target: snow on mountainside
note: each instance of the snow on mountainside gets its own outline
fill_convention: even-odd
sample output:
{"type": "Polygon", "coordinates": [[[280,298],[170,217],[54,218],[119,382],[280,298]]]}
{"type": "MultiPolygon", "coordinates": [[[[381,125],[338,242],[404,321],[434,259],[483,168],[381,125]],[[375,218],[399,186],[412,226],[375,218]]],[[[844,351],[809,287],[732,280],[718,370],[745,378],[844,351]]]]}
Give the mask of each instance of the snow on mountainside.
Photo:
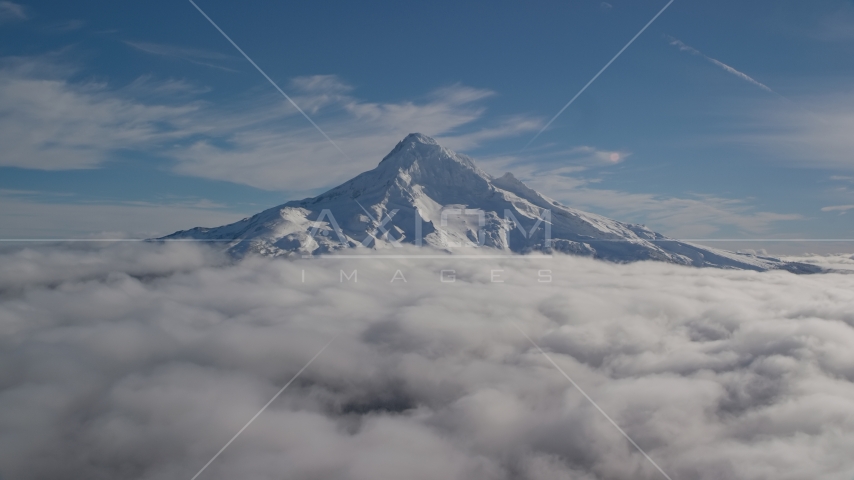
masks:
{"type": "Polygon", "coordinates": [[[588,256],[616,262],[655,260],[687,265],[757,270],[784,269],[799,273],[812,273],[822,269],[810,265],[784,262],[775,258],[738,254],[669,239],[641,225],[623,223],[565,206],[531,189],[510,174],[495,178],[479,169],[472,159],[442,147],[433,139],[417,133],[408,135],[376,167],[316,197],[288,202],[232,224],[214,228],[196,228],[177,232],[161,239],[221,240],[228,243],[230,252],[237,256],[253,253],[272,256],[297,256],[326,254],[345,249],[354,253],[388,249],[404,244],[432,247],[455,253],[479,247],[492,249],[498,253],[557,252],[588,256]]]}

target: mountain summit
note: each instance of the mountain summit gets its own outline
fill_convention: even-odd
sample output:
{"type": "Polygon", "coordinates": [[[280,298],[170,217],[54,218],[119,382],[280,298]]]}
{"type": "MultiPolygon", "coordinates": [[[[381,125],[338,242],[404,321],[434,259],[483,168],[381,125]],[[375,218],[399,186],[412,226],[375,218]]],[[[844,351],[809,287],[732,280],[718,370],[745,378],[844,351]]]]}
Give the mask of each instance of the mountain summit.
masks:
{"type": "Polygon", "coordinates": [[[221,240],[229,243],[229,251],[237,256],[253,253],[272,256],[318,255],[343,250],[393,249],[404,244],[432,247],[452,252],[475,248],[488,248],[500,253],[557,252],[588,256],[616,262],[655,260],[686,265],[757,270],[784,269],[800,273],[816,271],[813,266],[783,262],[778,259],[733,253],[670,239],[638,224],[627,224],[565,206],[529,188],[510,173],[495,178],[478,168],[472,159],[442,147],[432,138],[414,132],[404,138],[376,167],[316,197],[288,202],[232,224],[214,228],[196,228],[177,232],[161,239],[221,240]]]}

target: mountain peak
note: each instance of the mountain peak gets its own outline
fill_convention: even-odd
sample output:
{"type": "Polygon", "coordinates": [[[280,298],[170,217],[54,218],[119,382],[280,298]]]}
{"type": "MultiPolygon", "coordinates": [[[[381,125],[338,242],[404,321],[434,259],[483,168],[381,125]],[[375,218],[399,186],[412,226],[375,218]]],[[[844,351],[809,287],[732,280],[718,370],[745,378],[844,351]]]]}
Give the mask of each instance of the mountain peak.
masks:
{"type": "Polygon", "coordinates": [[[573,209],[541,195],[510,174],[495,178],[480,170],[471,158],[443,147],[432,138],[419,133],[410,133],[376,167],[316,197],[288,202],[236,223],[214,228],[196,228],[175,233],[163,238],[229,241],[229,251],[238,256],[251,252],[272,256],[320,255],[343,249],[392,248],[404,244],[425,245],[449,251],[465,246],[490,248],[510,254],[534,251],[563,252],[618,262],[655,260],[688,265],[757,270],[784,269],[801,273],[817,271],[809,265],[787,264],[776,259],[743,255],[699,246],[671,239],[644,228],[573,209]]]}
{"type": "Polygon", "coordinates": [[[394,166],[409,165],[422,162],[422,166],[442,163],[460,165],[481,175],[485,175],[475,165],[474,161],[467,156],[452,151],[442,146],[434,139],[420,133],[410,133],[396,145],[394,149],[381,160],[380,165],[385,166],[396,165],[394,166]]]}
{"type": "Polygon", "coordinates": [[[442,149],[436,140],[420,133],[410,133],[393,148],[379,163],[382,164],[391,158],[399,156],[400,152],[407,150],[442,149]]]}
{"type": "Polygon", "coordinates": [[[431,137],[424,135],[420,133],[409,133],[401,142],[412,142],[430,145],[438,145],[437,141],[431,137]]]}

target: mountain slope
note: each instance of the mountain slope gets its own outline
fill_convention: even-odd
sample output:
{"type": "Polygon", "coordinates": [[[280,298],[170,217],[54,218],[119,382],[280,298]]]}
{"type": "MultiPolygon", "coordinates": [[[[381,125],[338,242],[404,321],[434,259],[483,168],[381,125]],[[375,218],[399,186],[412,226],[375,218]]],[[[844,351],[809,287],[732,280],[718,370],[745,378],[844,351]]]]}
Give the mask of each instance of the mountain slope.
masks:
{"type": "Polygon", "coordinates": [[[222,240],[228,242],[230,253],[239,256],[251,253],[275,256],[318,255],[345,249],[356,251],[391,249],[403,244],[423,245],[453,252],[463,252],[468,248],[490,248],[500,253],[561,252],[620,262],[655,260],[687,265],[757,270],[784,269],[800,273],[811,273],[819,270],[809,265],[783,262],[774,258],[738,254],[669,239],[641,225],[627,224],[565,206],[529,188],[510,174],[495,178],[480,170],[470,158],[441,147],[431,138],[418,134],[409,134],[376,167],[316,197],[288,202],[232,224],[214,228],[196,228],[177,232],[161,239],[222,240]]]}

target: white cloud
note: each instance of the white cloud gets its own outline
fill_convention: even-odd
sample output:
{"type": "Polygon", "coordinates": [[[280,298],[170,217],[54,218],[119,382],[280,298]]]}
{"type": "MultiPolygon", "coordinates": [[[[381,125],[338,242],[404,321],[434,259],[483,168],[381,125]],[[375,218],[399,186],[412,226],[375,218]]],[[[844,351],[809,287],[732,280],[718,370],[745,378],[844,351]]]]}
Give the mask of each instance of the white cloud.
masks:
{"type": "Polygon", "coordinates": [[[64,79],[71,71],[50,61],[27,59],[6,59],[0,70],[0,142],[4,147],[4,153],[0,159],[0,166],[48,170],[94,168],[109,160],[115,151],[123,149],[141,149],[183,136],[200,129],[190,122],[190,115],[200,109],[200,103],[191,102],[178,106],[147,104],[116,92],[99,83],[72,84],[64,79]]]}
{"type": "Polygon", "coordinates": [[[79,30],[85,26],[85,22],[78,19],[71,19],[67,20],[51,23],[40,28],[42,32],[50,34],[62,34],[79,30]]]}
{"type": "Polygon", "coordinates": [[[27,20],[29,17],[24,6],[13,2],[4,0],[5,1],[0,1],[0,23],[27,20]]]}
{"type": "Polygon", "coordinates": [[[121,245],[107,249],[30,249],[0,254],[0,359],[0,425],[0,463],[4,476],[15,478],[190,478],[320,347],[337,334],[334,344],[209,467],[204,478],[466,478],[658,479],[661,475],[510,325],[517,322],[673,478],[807,479],[851,477],[854,442],[854,276],[703,270],[653,263],[621,265],[564,256],[544,261],[426,261],[422,262],[274,261],[252,258],[233,266],[194,245],[121,245]],[[339,282],[339,270],[359,269],[359,283],[339,282]],[[456,284],[439,283],[439,269],[456,269],[456,284]],[[538,270],[552,269],[553,284],[538,283],[538,270]],[[503,284],[490,283],[491,269],[503,269],[503,284]],[[388,283],[399,267],[409,283],[388,283]]]}
{"type": "Polygon", "coordinates": [[[823,212],[829,212],[838,211],[842,213],[844,213],[848,211],[849,210],[854,209],[854,205],[837,205],[835,206],[828,206],[821,208],[822,213],[823,212]]]}
{"type": "Polygon", "coordinates": [[[353,87],[344,83],[337,75],[313,75],[297,77],[291,80],[290,91],[296,92],[295,101],[304,111],[315,114],[322,108],[339,104],[349,101],[353,87]]]}
{"type": "MultiPolygon", "coordinates": [[[[844,89],[827,89],[823,92],[802,94],[794,99],[780,97],[759,99],[746,104],[744,99],[739,99],[737,104],[729,103],[723,104],[720,113],[729,117],[728,131],[716,131],[712,140],[718,144],[722,141],[735,143],[754,151],[772,155],[773,160],[799,167],[851,171],[854,167],[854,156],[850,155],[854,147],[851,132],[854,127],[854,116],[851,112],[854,104],[854,95],[844,89]]],[[[770,88],[745,74],[704,54],[672,37],[668,37],[670,44],[690,54],[700,56],[742,79],[773,93],[770,88]]]]}
{"type": "MultiPolygon", "coordinates": [[[[495,94],[491,91],[456,85],[436,90],[420,102],[376,103],[355,98],[352,87],[333,74],[294,78],[289,87],[297,103],[307,109],[353,161],[348,163],[288,105],[272,92],[249,102],[219,106],[198,102],[195,96],[208,90],[179,79],[155,80],[147,75],[118,90],[102,84],[78,84],[64,80],[74,73],[50,59],[9,59],[0,70],[0,132],[6,153],[0,161],[4,166],[45,169],[95,168],[112,159],[119,150],[136,149],[174,159],[174,169],[177,173],[290,192],[291,197],[313,194],[318,188],[333,186],[371,168],[407,133],[420,132],[437,137],[443,145],[462,151],[541,128],[542,120],[514,115],[473,129],[473,124],[484,118],[485,109],[479,102],[495,94]]],[[[536,166],[513,157],[484,161],[484,167],[509,169],[545,193],[574,206],[650,225],[671,235],[686,237],[708,236],[730,225],[752,233],[766,231],[773,222],[801,218],[796,215],[754,212],[743,202],[709,196],[683,199],[590,188],[591,180],[581,182],[566,176],[581,170],[625,161],[632,152],[581,146],[551,154],[536,166]],[[572,165],[555,168],[555,158],[572,165]]],[[[107,216],[85,214],[83,205],[72,207],[88,223],[107,216]]],[[[224,215],[217,213],[177,227],[210,223],[224,215]]],[[[56,231],[61,221],[36,228],[56,231]]],[[[46,208],[26,204],[22,208],[50,212],[46,208]]],[[[96,229],[123,230],[124,226],[96,229]]],[[[173,218],[187,218],[180,211],[173,218]]],[[[119,205],[116,212],[128,207],[119,205]]]]}
{"type": "MultiPolygon", "coordinates": [[[[605,149],[589,145],[582,145],[560,149],[555,149],[553,144],[543,148],[531,150],[523,156],[512,154],[486,157],[478,160],[479,165],[497,175],[509,171],[519,178],[523,178],[527,181],[535,182],[547,177],[554,178],[558,176],[565,177],[567,182],[563,188],[575,188],[580,181],[570,176],[583,172],[604,172],[599,168],[606,168],[623,162],[632,156],[632,152],[623,149],[617,150],[605,149]]],[[[589,179],[584,181],[591,184],[594,180],[589,179]]]]}
{"type": "Polygon", "coordinates": [[[604,150],[591,146],[577,146],[565,152],[561,152],[558,154],[575,165],[589,166],[608,165],[613,165],[624,161],[633,153],[622,150],[604,150]]]}
{"type": "MultiPolygon", "coordinates": [[[[733,122],[742,133],[725,134],[718,139],[733,141],[749,147],[773,154],[775,159],[798,167],[835,169],[838,173],[850,172],[854,167],[854,137],[850,134],[854,129],[854,95],[843,90],[813,95],[804,95],[796,102],[770,102],[750,105],[733,122]]],[[[846,175],[835,175],[840,179],[846,175]]]]}
{"type": "Polygon", "coordinates": [[[233,72],[236,70],[211,62],[224,61],[230,61],[235,60],[235,57],[210,50],[188,47],[168,45],[149,42],[125,41],[124,43],[133,48],[139,51],[154,55],[181,59],[195,64],[233,72]]]}
{"type": "Polygon", "coordinates": [[[168,78],[170,79],[159,79],[150,74],[140,76],[121,90],[137,96],[168,98],[174,99],[183,96],[191,96],[206,93],[212,90],[210,87],[201,86],[182,79],[168,78]]]}
{"type": "Polygon", "coordinates": [[[292,85],[297,91],[293,98],[297,104],[317,115],[315,120],[353,161],[342,164],[340,153],[301,118],[295,118],[293,109],[271,95],[269,101],[257,109],[259,113],[245,111],[238,114],[236,121],[245,125],[239,128],[222,129],[217,133],[216,142],[205,140],[197,142],[189,148],[172,153],[178,161],[176,171],[186,174],[247,184],[260,188],[297,191],[335,185],[373,167],[408,133],[418,132],[440,138],[450,148],[473,148],[494,139],[516,135],[536,129],[540,122],[523,117],[511,117],[500,123],[467,133],[460,130],[483,118],[485,109],[476,102],[492,95],[491,91],[457,85],[436,90],[422,103],[407,101],[396,103],[367,102],[352,96],[350,87],[334,76],[314,76],[295,79],[292,85]],[[263,123],[254,120],[279,115],[279,121],[263,123]]]}
{"type": "MultiPolygon", "coordinates": [[[[374,166],[407,133],[418,132],[441,137],[456,148],[475,148],[485,142],[530,131],[539,127],[539,121],[517,115],[474,130],[470,124],[483,118],[485,108],[477,103],[495,93],[455,84],[432,92],[424,102],[375,103],[352,97],[352,87],[332,75],[295,78],[291,85],[296,103],[317,115],[317,122],[354,161],[342,164],[341,155],[274,92],[237,104],[217,106],[195,100],[194,95],[208,90],[177,79],[157,81],[146,75],[124,88],[115,89],[103,84],[69,82],[74,69],[64,68],[51,58],[7,59],[0,69],[0,137],[5,149],[0,165],[49,170],[100,167],[120,150],[139,150],[175,159],[174,169],[178,173],[245,184],[271,190],[303,191],[332,186],[374,166]]],[[[160,53],[173,54],[168,48],[160,53]]]]}
{"type": "Polygon", "coordinates": [[[789,30],[813,39],[832,42],[846,42],[854,38],[854,5],[849,1],[844,0],[824,3],[818,8],[796,10],[790,14],[785,28],[789,30]]]}
{"type": "Polygon", "coordinates": [[[656,231],[678,238],[698,238],[713,236],[741,234],[752,235],[770,232],[775,223],[804,219],[799,214],[758,211],[748,201],[705,194],[681,197],[639,192],[635,193],[595,187],[601,179],[588,174],[595,172],[594,167],[609,165],[611,154],[618,154],[620,162],[632,153],[624,151],[603,150],[588,146],[581,146],[569,150],[522,159],[512,156],[488,158],[482,164],[494,173],[508,170],[532,188],[573,207],[630,222],[646,224],[656,231]]]}
{"type": "Polygon", "coordinates": [[[470,133],[459,134],[450,136],[437,136],[436,140],[442,145],[453,150],[457,150],[462,151],[478,147],[492,140],[512,137],[541,128],[542,124],[541,120],[520,115],[503,118],[498,121],[497,125],[480,129],[470,133]]]}
{"type": "Polygon", "coordinates": [[[711,195],[698,195],[694,198],[675,197],[646,193],[632,193],[606,189],[589,188],[582,183],[574,185],[563,178],[558,180],[545,177],[531,182],[546,191],[552,191],[556,198],[577,208],[607,213],[612,216],[626,220],[635,219],[669,235],[684,238],[695,238],[716,235],[730,227],[736,227],[741,233],[754,234],[767,232],[775,222],[798,220],[802,219],[802,215],[768,212],[757,212],[742,200],[724,198],[711,195]]]}

